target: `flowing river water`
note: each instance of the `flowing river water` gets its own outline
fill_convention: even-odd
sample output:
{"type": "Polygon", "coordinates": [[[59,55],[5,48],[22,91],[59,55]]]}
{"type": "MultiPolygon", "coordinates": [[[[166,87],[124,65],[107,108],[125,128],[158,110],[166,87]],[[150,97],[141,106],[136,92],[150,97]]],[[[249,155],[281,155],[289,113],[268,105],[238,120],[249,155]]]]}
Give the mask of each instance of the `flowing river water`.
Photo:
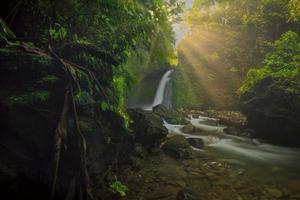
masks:
{"type": "Polygon", "coordinates": [[[169,131],[170,134],[178,134],[183,135],[187,138],[199,138],[203,140],[204,144],[204,149],[193,149],[201,151],[206,154],[217,159],[228,163],[241,169],[241,173],[244,173],[254,181],[258,181],[266,183],[270,181],[281,183],[287,183],[288,188],[288,183],[292,183],[293,190],[299,186],[300,190],[300,149],[296,148],[291,148],[262,143],[257,139],[229,135],[224,132],[225,126],[219,124],[217,119],[210,118],[199,116],[197,119],[190,116],[189,121],[193,126],[202,130],[202,132],[195,134],[186,134],[182,132],[183,125],[175,125],[164,122],[164,124],[169,131]]]}

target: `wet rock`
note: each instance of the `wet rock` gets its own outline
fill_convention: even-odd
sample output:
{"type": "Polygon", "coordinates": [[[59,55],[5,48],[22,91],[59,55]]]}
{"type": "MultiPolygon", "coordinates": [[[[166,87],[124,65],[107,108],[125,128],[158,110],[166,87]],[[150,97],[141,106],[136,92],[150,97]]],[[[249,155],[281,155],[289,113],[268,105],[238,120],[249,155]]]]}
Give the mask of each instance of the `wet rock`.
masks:
{"type": "Polygon", "coordinates": [[[165,107],[165,106],[160,104],[152,108],[152,110],[154,114],[159,116],[165,120],[169,123],[174,124],[187,124],[189,123],[185,118],[183,114],[174,109],[170,110],[165,107]]]}
{"type": "Polygon", "coordinates": [[[185,125],[182,129],[183,132],[186,133],[192,133],[196,131],[197,129],[191,124],[187,124],[189,125],[185,125]]]}
{"type": "Polygon", "coordinates": [[[230,126],[226,128],[225,127],[224,132],[226,132],[228,134],[233,135],[237,135],[235,136],[239,135],[239,131],[236,127],[230,126]]]}
{"type": "Polygon", "coordinates": [[[179,159],[187,159],[192,157],[193,153],[192,149],[191,149],[190,145],[185,137],[180,135],[175,135],[170,138],[163,144],[162,148],[164,152],[174,158],[179,159]]]}
{"type": "Polygon", "coordinates": [[[204,147],[204,143],[202,139],[200,138],[187,138],[187,140],[191,146],[196,147],[194,148],[199,148],[200,149],[204,147]]]}
{"type": "Polygon", "coordinates": [[[254,132],[249,129],[245,129],[245,130],[241,128],[233,126],[230,126],[224,129],[224,131],[228,134],[236,136],[247,137],[251,137],[253,135],[255,134],[251,134],[254,132]]]}
{"type": "Polygon", "coordinates": [[[169,117],[171,115],[171,111],[166,108],[165,106],[160,104],[161,105],[158,105],[152,108],[153,113],[154,113],[160,116],[166,118],[164,117],[169,117]]]}
{"type": "Polygon", "coordinates": [[[176,200],[193,200],[197,199],[188,191],[186,190],[183,190],[179,191],[177,195],[176,200]]]}
{"type": "Polygon", "coordinates": [[[238,111],[231,111],[223,110],[225,111],[211,110],[206,110],[204,116],[206,116],[219,119],[220,123],[225,124],[230,126],[243,127],[246,123],[247,120],[245,115],[238,111]]]}
{"type": "Polygon", "coordinates": [[[138,142],[147,147],[155,146],[158,145],[161,140],[162,139],[166,137],[168,133],[168,130],[163,126],[163,122],[162,118],[155,114],[151,112],[140,110],[142,109],[129,109],[128,112],[133,121],[130,128],[134,131],[135,141],[138,142]]]}

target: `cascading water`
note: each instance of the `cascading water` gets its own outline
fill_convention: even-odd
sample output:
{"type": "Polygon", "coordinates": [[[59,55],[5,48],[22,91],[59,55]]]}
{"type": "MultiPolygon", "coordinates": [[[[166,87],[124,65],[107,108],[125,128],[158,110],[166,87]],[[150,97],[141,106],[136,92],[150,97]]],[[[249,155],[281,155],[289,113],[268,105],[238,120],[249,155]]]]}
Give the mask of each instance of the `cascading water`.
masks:
{"type": "Polygon", "coordinates": [[[168,70],[162,77],[159,83],[151,108],[157,105],[162,104],[168,108],[170,109],[172,105],[171,100],[171,94],[172,96],[171,87],[171,75],[173,72],[173,70],[168,70]]]}
{"type": "Polygon", "coordinates": [[[225,126],[218,125],[218,120],[213,118],[204,117],[200,116],[196,118],[191,116],[187,120],[195,127],[202,130],[201,132],[193,134],[184,133],[182,130],[185,125],[178,125],[170,124],[164,120],[164,124],[170,134],[177,134],[185,136],[187,138],[202,139],[205,148],[200,150],[208,155],[229,163],[236,167],[241,167],[247,171],[247,175],[255,177],[256,179],[267,180],[282,180],[288,182],[291,178],[296,179],[300,178],[299,168],[300,166],[300,149],[284,147],[274,145],[261,142],[257,139],[229,135],[224,132],[225,126]],[[274,171],[275,167],[279,171],[274,171]]]}
{"type": "MultiPolygon", "coordinates": [[[[140,108],[144,110],[152,110],[152,108],[160,104],[164,105],[167,109],[171,109],[172,107],[172,85],[171,76],[174,70],[170,69],[165,72],[162,76],[156,78],[156,80],[151,80],[156,82],[157,80],[157,85],[155,85],[153,89],[155,89],[153,93],[152,92],[153,96],[149,96],[151,97],[147,103],[142,101],[138,98],[134,98],[130,99],[131,101],[128,105],[129,108],[140,108]]],[[[141,90],[148,90],[147,86],[149,85],[142,84],[138,91],[141,90]]],[[[141,97],[141,96],[142,95],[138,93],[136,93],[140,95],[137,97],[141,97]]],[[[144,91],[143,95],[145,95],[144,91]]]]}

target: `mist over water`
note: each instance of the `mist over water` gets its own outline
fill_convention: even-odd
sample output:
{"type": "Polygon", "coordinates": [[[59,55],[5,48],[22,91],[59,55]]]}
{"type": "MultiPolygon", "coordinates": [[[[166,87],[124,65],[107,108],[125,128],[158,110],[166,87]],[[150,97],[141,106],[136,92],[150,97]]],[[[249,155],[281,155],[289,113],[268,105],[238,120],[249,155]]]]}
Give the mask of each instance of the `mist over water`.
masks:
{"type": "Polygon", "coordinates": [[[287,181],[290,179],[299,179],[300,175],[299,171],[300,167],[300,148],[291,148],[268,144],[259,142],[257,139],[248,138],[229,135],[224,132],[225,126],[218,125],[216,119],[204,117],[194,118],[190,116],[190,119],[188,119],[193,126],[202,130],[203,131],[196,134],[187,134],[182,132],[183,125],[178,125],[170,124],[164,121],[164,125],[168,129],[170,134],[177,134],[185,136],[187,138],[201,138],[205,146],[203,152],[208,155],[220,160],[227,162],[237,167],[240,167],[244,169],[249,177],[262,181],[274,180],[287,181]],[[213,120],[217,124],[211,125],[213,120]]]}

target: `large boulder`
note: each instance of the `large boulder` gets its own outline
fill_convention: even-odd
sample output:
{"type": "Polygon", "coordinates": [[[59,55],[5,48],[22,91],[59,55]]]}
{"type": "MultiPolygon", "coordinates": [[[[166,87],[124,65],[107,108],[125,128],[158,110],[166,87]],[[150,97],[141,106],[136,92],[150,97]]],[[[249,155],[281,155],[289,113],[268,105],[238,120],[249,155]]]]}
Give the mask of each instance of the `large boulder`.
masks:
{"type": "Polygon", "coordinates": [[[276,143],[295,146],[300,146],[300,114],[300,86],[293,82],[282,79],[278,79],[270,77],[266,77],[256,84],[252,90],[241,95],[241,108],[243,112],[247,117],[249,126],[258,132],[257,136],[262,137],[276,143]]]}
{"type": "Polygon", "coordinates": [[[193,151],[189,143],[185,137],[181,135],[175,135],[171,137],[163,144],[162,148],[165,153],[172,157],[176,159],[185,159],[192,158],[193,154],[193,151]]]}
{"type": "Polygon", "coordinates": [[[163,126],[163,121],[161,117],[152,112],[139,109],[130,109],[129,108],[128,113],[133,121],[133,122],[130,127],[134,132],[135,141],[140,143],[147,147],[151,147],[156,146],[160,143],[161,139],[165,138],[167,136],[168,132],[168,131],[164,125],[163,126]]]}

